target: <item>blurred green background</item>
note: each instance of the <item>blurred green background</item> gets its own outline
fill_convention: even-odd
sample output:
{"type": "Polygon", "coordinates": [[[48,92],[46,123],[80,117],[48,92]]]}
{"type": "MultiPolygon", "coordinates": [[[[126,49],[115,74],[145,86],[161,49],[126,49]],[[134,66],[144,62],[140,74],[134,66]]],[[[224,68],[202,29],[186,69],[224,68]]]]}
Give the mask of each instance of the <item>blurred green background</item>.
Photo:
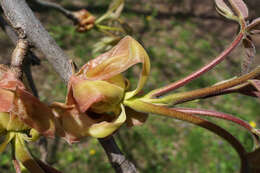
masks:
{"type": "MultiPolygon", "coordinates": [[[[177,80],[189,74],[214,58],[231,42],[238,30],[237,25],[221,17],[215,12],[214,1],[202,0],[126,0],[125,9],[121,16],[134,30],[133,37],[139,40],[146,49],[150,57],[152,66],[151,75],[145,89],[147,91],[177,80]]],[[[240,164],[238,156],[228,143],[215,135],[203,129],[184,122],[155,115],[150,115],[148,120],[143,126],[131,128],[122,127],[114,137],[125,154],[137,167],[140,172],[155,173],[232,173],[239,172],[240,164]]],[[[96,139],[86,138],[82,142],[70,145],[59,139],[48,140],[48,155],[44,156],[43,144],[38,148],[39,142],[29,146],[35,156],[47,158],[47,162],[65,173],[76,173],[85,172],[100,173],[113,171],[102,148],[96,139]]],[[[37,16],[57,42],[76,63],[79,67],[100,53],[92,53],[93,45],[102,39],[103,35],[95,31],[84,33],[76,32],[73,23],[57,12],[43,8],[36,9],[37,16]]],[[[234,94],[182,104],[181,107],[201,108],[220,111],[233,114],[247,121],[256,123],[259,128],[260,122],[259,100],[234,94]]],[[[32,68],[34,80],[39,91],[40,99],[49,103],[53,101],[65,101],[66,88],[62,82],[49,65],[42,53],[35,51],[42,61],[41,66],[36,66],[32,68]]],[[[240,65],[245,53],[240,45],[227,59],[216,68],[178,91],[186,91],[211,85],[219,81],[227,79],[240,74],[240,65]]],[[[78,10],[84,7],[98,17],[105,12],[110,1],[106,0],[52,0],[71,10],[78,10]]],[[[228,130],[241,141],[249,152],[252,148],[252,138],[244,129],[239,128],[235,125],[214,119],[210,119],[228,130]]],[[[0,62],[8,64],[13,45],[4,33],[0,32],[0,62]]],[[[6,173],[14,172],[10,159],[10,154],[7,149],[0,157],[0,172],[6,173]]],[[[258,17],[260,12],[257,8],[260,0],[247,0],[250,11],[250,17],[258,17]]],[[[125,73],[132,84],[136,84],[139,67],[135,67],[125,73]]],[[[256,46],[259,51],[260,38],[255,37],[256,46]]],[[[258,52],[254,64],[260,63],[258,52]]]]}

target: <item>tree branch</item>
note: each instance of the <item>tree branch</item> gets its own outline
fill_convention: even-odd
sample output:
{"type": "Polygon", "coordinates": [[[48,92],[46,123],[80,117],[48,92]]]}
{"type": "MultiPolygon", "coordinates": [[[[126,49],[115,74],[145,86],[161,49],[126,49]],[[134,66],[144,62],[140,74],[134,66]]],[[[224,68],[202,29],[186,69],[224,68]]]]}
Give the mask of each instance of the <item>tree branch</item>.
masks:
{"type": "Polygon", "coordinates": [[[101,139],[99,139],[99,141],[103,147],[105,151],[108,156],[110,162],[112,166],[113,166],[117,173],[138,173],[138,172],[134,164],[129,161],[122,153],[118,147],[113,137],[111,136],[109,136],[109,137],[101,139]]]}
{"type": "Polygon", "coordinates": [[[32,4],[33,3],[37,5],[42,6],[47,8],[56,10],[63,14],[64,15],[69,19],[76,23],[78,22],[78,19],[76,18],[75,17],[73,13],[73,12],[70,11],[64,8],[60,5],[56,3],[52,2],[49,2],[45,0],[32,0],[32,4]]]}
{"type": "MultiPolygon", "coordinates": [[[[27,79],[29,85],[31,89],[34,96],[38,97],[38,92],[35,85],[31,72],[31,65],[40,65],[40,61],[37,56],[33,55],[35,54],[29,50],[25,59],[24,60],[22,70],[24,72],[27,79]]],[[[16,32],[14,30],[5,20],[1,15],[0,17],[0,26],[2,29],[7,35],[11,40],[14,45],[16,45],[17,40],[18,42],[18,37],[16,32]]]]}
{"type": "MultiPolygon", "coordinates": [[[[46,57],[55,70],[66,83],[68,81],[72,73],[72,68],[70,63],[68,57],[56,43],[53,39],[44,28],[39,21],[34,15],[32,11],[26,3],[25,0],[1,0],[0,2],[3,9],[4,13],[14,27],[20,28],[25,31],[28,39],[35,47],[42,51],[42,52],[46,57]]],[[[114,140],[112,136],[106,139],[101,139],[99,140],[104,149],[107,153],[108,157],[116,171],[116,172],[131,173],[137,172],[134,165],[129,161],[125,157],[120,150],[114,140]],[[118,169],[113,165],[118,165],[119,167],[118,169]],[[122,159],[117,158],[124,158],[122,163],[122,159]]]]}
{"type": "Polygon", "coordinates": [[[69,62],[68,57],[61,49],[56,43],[52,37],[47,32],[39,21],[34,15],[32,11],[28,6],[24,0],[2,0],[0,2],[4,12],[6,16],[11,23],[14,28],[20,28],[24,31],[32,45],[33,45],[37,48],[42,51],[42,53],[46,56],[47,60],[51,63],[55,70],[61,77],[64,81],[68,81],[72,73],[72,68],[69,62]]]}

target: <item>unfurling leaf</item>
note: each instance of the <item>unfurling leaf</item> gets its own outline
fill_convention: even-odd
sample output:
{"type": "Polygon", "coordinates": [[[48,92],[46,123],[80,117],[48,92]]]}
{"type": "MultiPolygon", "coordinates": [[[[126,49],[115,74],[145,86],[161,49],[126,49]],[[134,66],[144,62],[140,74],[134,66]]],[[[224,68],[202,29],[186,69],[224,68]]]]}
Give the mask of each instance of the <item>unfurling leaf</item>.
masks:
{"type": "Polygon", "coordinates": [[[93,124],[89,129],[89,134],[94,137],[101,138],[107,137],[107,136],[111,134],[119,128],[126,120],[126,113],[123,105],[121,105],[121,112],[117,119],[113,120],[115,121],[109,122],[103,121],[99,123],[93,124]]]}
{"type": "Polygon", "coordinates": [[[224,1],[225,0],[215,0],[216,5],[219,11],[220,9],[221,11],[221,12],[227,15],[229,15],[233,16],[234,15],[232,11],[226,4],[224,1]]]}
{"type": "Polygon", "coordinates": [[[123,9],[124,5],[124,0],[113,0],[110,4],[108,9],[107,12],[96,20],[96,24],[98,24],[103,21],[109,19],[115,19],[119,18],[120,15],[123,9]]]}
{"type": "Polygon", "coordinates": [[[127,36],[119,42],[116,46],[109,51],[103,54],[92,60],[82,67],[80,71],[77,74],[89,80],[105,80],[110,78],[125,71],[132,66],[139,63],[143,63],[142,70],[140,77],[139,82],[136,89],[133,91],[126,93],[126,99],[128,99],[139,93],[143,87],[149,75],[150,71],[150,62],[149,57],[143,47],[135,40],[131,36],[127,36]]]}
{"type": "Polygon", "coordinates": [[[113,0],[109,6],[108,12],[106,13],[110,13],[112,14],[111,17],[114,18],[118,18],[120,15],[124,7],[124,0],[113,0]]]}
{"type": "Polygon", "coordinates": [[[112,112],[116,109],[115,106],[119,107],[118,106],[123,97],[124,93],[124,88],[122,88],[118,86],[105,81],[98,80],[94,81],[83,80],[79,81],[72,78],[71,81],[73,96],[76,102],[76,104],[79,108],[80,112],[84,112],[88,110],[91,106],[91,111],[97,113],[112,112]]]}
{"type": "Polygon", "coordinates": [[[75,107],[70,107],[64,104],[58,103],[54,103],[52,106],[55,115],[57,116],[63,130],[64,130],[64,134],[63,136],[61,135],[66,141],[70,143],[77,142],[82,138],[88,136],[90,136],[98,138],[103,138],[109,135],[110,135],[120,127],[125,121],[126,117],[124,108],[121,104],[121,109],[119,113],[116,117],[108,117],[111,115],[105,114],[99,114],[96,118],[93,116],[97,114],[91,115],[94,114],[90,112],[86,113],[79,113],[75,107]]]}
{"type": "Polygon", "coordinates": [[[237,15],[241,18],[246,19],[248,16],[248,9],[246,5],[243,0],[229,0],[230,3],[237,15]]]}
{"type": "Polygon", "coordinates": [[[48,106],[41,102],[29,92],[25,90],[23,83],[18,79],[14,71],[2,65],[0,67],[0,126],[0,130],[11,131],[22,131],[27,130],[31,128],[34,128],[44,135],[51,136],[53,137],[55,133],[54,117],[51,110],[48,106]]]}
{"type": "Polygon", "coordinates": [[[25,91],[18,88],[17,87],[16,94],[19,99],[18,106],[18,115],[21,120],[26,124],[31,127],[35,129],[40,133],[46,136],[53,137],[55,136],[56,128],[54,115],[52,113],[50,108],[46,105],[41,102],[35,97],[28,92],[25,91]]]}
{"type": "Polygon", "coordinates": [[[237,21],[245,21],[248,17],[248,9],[246,5],[243,1],[244,0],[228,0],[228,2],[225,2],[225,0],[215,0],[215,1],[217,8],[216,8],[219,13],[223,16],[229,19],[237,21]],[[230,2],[229,3],[229,4],[226,3],[230,2]]]}
{"type": "Polygon", "coordinates": [[[216,8],[219,14],[229,19],[230,19],[234,20],[238,18],[233,14],[232,10],[227,6],[227,4],[223,1],[225,0],[215,0],[216,6],[218,8],[216,8]]]}
{"type": "Polygon", "coordinates": [[[113,48],[109,51],[90,61],[81,68],[78,73],[72,75],[68,84],[68,91],[65,105],[62,103],[53,103],[52,108],[53,112],[57,118],[60,125],[64,133],[63,137],[69,142],[76,142],[81,138],[87,136],[102,138],[112,134],[117,129],[126,121],[130,122],[134,125],[145,121],[147,117],[147,114],[126,114],[124,106],[122,104],[124,99],[128,99],[139,93],[143,87],[146,81],[150,71],[150,63],[149,58],[143,47],[131,37],[128,36],[123,39],[113,48]],[[121,73],[125,71],[132,66],[139,63],[143,63],[143,69],[140,75],[139,84],[135,90],[127,92],[129,84],[121,73]]]}
{"type": "Polygon", "coordinates": [[[110,49],[114,46],[119,42],[121,38],[119,37],[112,36],[110,37],[104,37],[98,42],[93,46],[94,48],[92,52],[93,53],[104,51],[106,51],[110,49]]]}

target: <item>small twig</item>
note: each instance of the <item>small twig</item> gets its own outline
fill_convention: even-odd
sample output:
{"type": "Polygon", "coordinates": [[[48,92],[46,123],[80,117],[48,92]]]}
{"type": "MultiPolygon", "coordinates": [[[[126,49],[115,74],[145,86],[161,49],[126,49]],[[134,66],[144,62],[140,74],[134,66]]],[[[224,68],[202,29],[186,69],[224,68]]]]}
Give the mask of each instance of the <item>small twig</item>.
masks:
{"type": "Polygon", "coordinates": [[[138,173],[138,172],[135,166],[128,160],[127,159],[122,153],[118,147],[112,136],[109,137],[101,139],[99,139],[99,141],[103,147],[108,156],[110,162],[112,166],[113,166],[117,173],[138,173]]]}
{"type": "Polygon", "coordinates": [[[40,50],[41,50],[48,60],[52,65],[55,70],[61,77],[64,81],[68,81],[72,73],[72,68],[67,56],[57,44],[55,41],[44,28],[37,18],[34,15],[32,11],[29,7],[24,0],[2,0],[0,2],[5,15],[12,25],[16,28],[21,28],[25,33],[28,39],[31,43],[33,45],[40,50]]]}
{"type": "MultiPolygon", "coordinates": [[[[17,33],[5,20],[1,15],[0,18],[0,26],[2,29],[8,36],[11,40],[14,45],[16,45],[17,41],[18,41],[18,37],[17,33]]],[[[35,65],[40,65],[40,60],[30,49],[27,54],[27,56],[24,63],[26,67],[26,64],[35,65]]]]}
{"type": "Polygon", "coordinates": [[[78,22],[78,19],[74,16],[73,12],[70,11],[66,9],[60,5],[56,3],[52,2],[49,2],[45,0],[33,0],[33,2],[40,6],[42,6],[48,8],[53,9],[61,13],[69,19],[76,23],[78,22]]]}

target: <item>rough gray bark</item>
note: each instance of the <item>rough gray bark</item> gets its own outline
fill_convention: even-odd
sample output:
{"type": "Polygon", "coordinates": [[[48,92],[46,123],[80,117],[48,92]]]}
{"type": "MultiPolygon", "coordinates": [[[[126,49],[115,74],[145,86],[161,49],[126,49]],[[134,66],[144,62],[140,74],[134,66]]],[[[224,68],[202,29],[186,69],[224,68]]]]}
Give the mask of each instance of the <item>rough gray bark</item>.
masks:
{"type": "Polygon", "coordinates": [[[29,7],[24,0],[1,0],[0,2],[4,12],[6,16],[11,23],[14,28],[20,28],[24,31],[32,45],[39,49],[44,54],[55,70],[60,76],[64,81],[68,81],[72,73],[72,68],[69,62],[68,57],[56,43],[52,37],[47,32],[39,21],[34,15],[32,11],[29,7]]]}
{"type": "Polygon", "coordinates": [[[138,172],[134,164],[129,161],[123,154],[118,147],[112,136],[103,139],[99,139],[99,141],[105,150],[110,162],[114,168],[117,173],[138,173],[138,172]]]}
{"type": "MultiPolygon", "coordinates": [[[[38,97],[38,92],[35,85],[31,71],[31,66],[34,65],[40,65],[40,61],[31,50],[29,50],[25,59],[23,63],[23,69],[22,69],[25,74],[26,77],[29,85],[31,89],[34,96],[38,97]]],[[[0,18],[0,26],[2,29],[7,35],[10,39],[15,46],[18,40],[18,37],[16,32],[5,20],[1,15],[0,18]]]]}
{"type": "MultiPolygon", "coordinates": [[[[68,57],[56,43],[53,39],[44,28],[39,21],[34,15],[32,11],[26,3],[25,0],[1,0],[0,3],[4,12],[4,13],[14,28],[21,28],[25,33],[28,39],[31,43],[33,45],[40,50],[41,50],[55,70],[66,83],[68,81],[72,73],[72,68],[68,57]]],[[[129,161],[126,158],[122,153],[117,145],[114,140],[112,136],[105,139],[101,139],[99,140],[101,144],[106,152],[111,164],[115,169],[116,173],[136,173],[137,171],[134,165],[129,161]]],[[[8,28],[8,34],[14,42],[15,38],[16,34],[14,34],[11,28],[8,28]]]]}

